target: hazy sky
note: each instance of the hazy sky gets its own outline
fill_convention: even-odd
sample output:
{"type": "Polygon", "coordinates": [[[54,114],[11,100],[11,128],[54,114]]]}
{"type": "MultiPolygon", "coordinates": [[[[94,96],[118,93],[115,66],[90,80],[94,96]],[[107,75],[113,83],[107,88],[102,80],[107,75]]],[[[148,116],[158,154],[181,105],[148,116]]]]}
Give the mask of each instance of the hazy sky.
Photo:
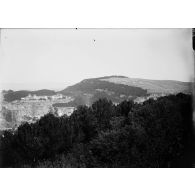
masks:
{"type": "Polygon", "coordinates": [[[143,78],[163,80],[172,80],[189,81],[193,75],[193,59],[192,46],[191,29],[76,29],[2,29],[1,34],[0,47],[1,51],[0,66],[0,81],[3,88],[22,89],[59,88],[64,88],[68,85],[73,84],[87,78],[114,75],[122,75],[137,78],[143,78]]]}

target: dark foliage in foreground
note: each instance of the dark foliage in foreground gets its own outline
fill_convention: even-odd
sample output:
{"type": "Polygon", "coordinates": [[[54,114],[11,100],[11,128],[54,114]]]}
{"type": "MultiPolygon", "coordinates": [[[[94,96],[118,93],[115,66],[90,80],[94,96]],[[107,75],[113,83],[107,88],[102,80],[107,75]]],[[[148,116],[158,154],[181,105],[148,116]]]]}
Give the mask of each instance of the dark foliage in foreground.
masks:
{"type": "Polygon", "coordinates": [[[182,94],[160,97],[158,100],[148,100],[141,105],[133,103],[132,101],[124,101],[116,106],[110,101],[106,99],[101,99],[95,102],[91,107],[81,106],[76,109],[70,117],[65,116],[61,117],[57,117],[50,113],[42,117],[40,120],[33,124],[26,123],[21,125],[16,132],[6,131],[1,134],[1,157],[3,167],[190,167],[189,153],[192,141],[192,113],[191,96],[182,94]]]}

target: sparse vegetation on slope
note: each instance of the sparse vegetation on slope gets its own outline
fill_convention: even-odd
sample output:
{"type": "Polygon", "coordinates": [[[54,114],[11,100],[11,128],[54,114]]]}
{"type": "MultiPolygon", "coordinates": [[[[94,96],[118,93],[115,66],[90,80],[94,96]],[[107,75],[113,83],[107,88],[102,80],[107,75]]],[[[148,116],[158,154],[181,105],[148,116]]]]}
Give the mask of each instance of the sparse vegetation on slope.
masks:
{"type": "Polygon", "coordinates": [[[169,93],[175,94],[180,92],[189,94],[190,93],[192,92],[192,83],[188,82],[184,82],[167,80],[155,80],[130,78],[126,77],[110,77],[106,78],[101,78],[102,81],[106,81],[117,84],[121,84],[131,86],[139,87],[143,89],[146,89],[148,93],[160,93],[171,94],[169,93]]]}

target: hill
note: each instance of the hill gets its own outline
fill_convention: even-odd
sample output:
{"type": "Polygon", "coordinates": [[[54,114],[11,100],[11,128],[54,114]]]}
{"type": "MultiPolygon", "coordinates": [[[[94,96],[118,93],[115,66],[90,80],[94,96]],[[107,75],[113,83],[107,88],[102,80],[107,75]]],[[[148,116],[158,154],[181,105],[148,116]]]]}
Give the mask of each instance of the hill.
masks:
{"type": "Polygon", "coordinates": [[[30,93],[31,95],[44,96],[50,96],[54,95],[58,93],[69,96],[73,97],[74,101],[68,103],[67,106],[77,106],[82,104],[85,105],[91,105],[92,103],[100,98],[107,98],[111,100],[115,103],[118,103],[124,100],[129,99],[134,99],[138,97],[144,97],[155,94],[166,94],[164,95],[172,94],[176,94],[181,92],[183,93],[190,94],[192,91],[192,83],[188,82],[184,82],[167,80],[154,80],[134,78],[130,78],[123,76],[112,75],[114,76],[107,76],[103,77],[86,79],[74,85],[68,87],[61,91],[57,92],[52,90],[42,89],[44,90],[30,91],[25,90],[19,91],[13,91],[11,90],[7,91],[3,91],[4,97],[4,101],[11,102],[15,100],[19,100],[23,97],[27,97],[30,93]]]}
{"type": "Polygon", "coordinates": [[[192,89],[192,83],[188,82],[175,81],[171,80],[157,80],[141,79],[137,78],[119,77],[104,77],[106,78],[101,78],[102,81],[106,81],[117,84],[121,84],[131,86],[139,87],[143,89],[146,89],[149,94],[154,93],[177,94],[176,93],[182,92],[185,93],[191,93],[192,89]]]}
{"type": "Polygon", "coordinates": [[[87,105],[91,105],[92,103],[100,98],[104,98],[105,97],[111,100],[116,103],[118,103],[126,99],[134,99],[138,97],[144,97],[155,94],[158,95],[162,94],[166,95],[171,94],[176,94],[181,92],[186,94],[190,94],[192,90],[191,89],[192,83],[188,82],[184,82],[168,80],[154,80],[144,79],[130,78],[123,76],[117,76],[109,76],[96,78],[86,79],[59,92],[65,95],[69,95],[74,97],[76,99],[72,102],[68,102],[67,106],[77,106],[83,104],[87,105]]]}
{"type": "MultiPolygon", "coordinates": [[[[102,78],[98,78],[86,79],[72,86],[70,86],[63,90],[59,92],[63,94],[64,95],[69,95],[75,97],[75,99],[79,101],[83,100],[83,104],[85,104],[89,105],[100,98],[105,97],[113,101],[114,102],[121,102],[122,100],[129,99],[133,99],[136,97],[140,96],[144,96],[147,94],[147,90],[141,88],[136,86],[132,86],[106,81],[103,79],[108,79],[112,78],[112,77],[101,77],[102,78]]],[[[118,76],[113,76],[113,78],[124,79],[128,77],[118,76]]]]}

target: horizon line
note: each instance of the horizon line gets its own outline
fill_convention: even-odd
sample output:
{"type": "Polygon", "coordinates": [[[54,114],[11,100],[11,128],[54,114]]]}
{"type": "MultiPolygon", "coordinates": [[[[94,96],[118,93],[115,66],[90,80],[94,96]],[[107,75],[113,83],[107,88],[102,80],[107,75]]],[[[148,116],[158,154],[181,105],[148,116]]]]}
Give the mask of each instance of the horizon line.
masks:
{"type": "Polygon", "coordinates": [[[23,88],[17,87],[19,88],[15,87],[11,88],[10,87],[6,89],[7,88],[3,88],[3,85],[10,84],[22,85],[26,82],[15,82],[17,83],[9,82],[2,82],[0,83],[1,87],[1,91],[5,90],[6,91],[12,90],[13,91],[19,91],[28,90],[32,91],[45,90],[52,90],[56,92],[60,90],[62,90],[70,86],[83,81],[83,80],[92,79],[96,79],[106,77],[125,77],[131,79],[149,80],[154,81],[165,81],[176,82],[189,83],[193,83],[194,81],[194,79],[190,81],[173,80],[169,79],[153,79],[143,78],[135,77],[131,77],[120,75],[110,75],[112,76],[107,76],[91,77],[83,79],[78,82],[44,82],[29,82],[28,84],[32,85],[33,84],[39,84],[37,85],[44,84],[49,84],[60,85],[64,84],[64,87],[49,87],[51,88],[45,87],[38,88],[30,87],[21,87],[23,88]],[[14,89],[15,88],[17,89],[14,89]]]}

